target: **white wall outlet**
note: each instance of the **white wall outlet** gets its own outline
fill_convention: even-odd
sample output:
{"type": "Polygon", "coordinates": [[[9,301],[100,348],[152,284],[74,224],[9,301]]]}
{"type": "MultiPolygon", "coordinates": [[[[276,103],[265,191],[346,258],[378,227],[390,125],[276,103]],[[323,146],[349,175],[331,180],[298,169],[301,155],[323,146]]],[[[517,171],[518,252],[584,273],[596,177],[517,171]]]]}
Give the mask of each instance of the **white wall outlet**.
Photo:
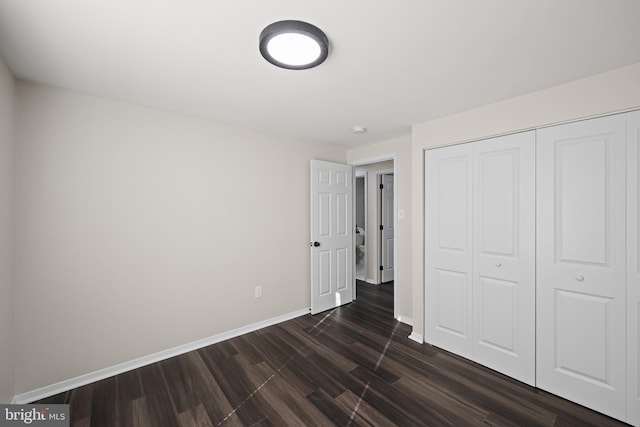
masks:
{"type": "Polygon", "coordinates": [[[262,286],[257,286],[256,288],[255,286],[254,295],[257,300],[258,299],[262,298],[262,286]]]}

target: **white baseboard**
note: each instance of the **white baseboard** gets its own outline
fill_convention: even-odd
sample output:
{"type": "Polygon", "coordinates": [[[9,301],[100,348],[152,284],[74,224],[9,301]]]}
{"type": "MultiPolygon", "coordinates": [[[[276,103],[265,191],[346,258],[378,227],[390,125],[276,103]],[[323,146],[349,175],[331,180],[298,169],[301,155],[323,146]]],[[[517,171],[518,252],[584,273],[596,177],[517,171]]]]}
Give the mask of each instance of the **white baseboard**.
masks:
{"type": "Polygon", "coordinates": [[[420,344],[423,344],[424,342],[423,335],[415,332],[415,331],[411,333],[408,338],[420,344]]]}
{"type": "Polygon", "coordinates": [[[289,320],[309,314],[310,308],[300,310],[272,318],[209,337],[188,343],[122,363],[113,366],[65,380],[14,396],[12,403],[17,404],[25,404],[51,396],[107,378],[138,368],[176,356],[251,332],[289,320]]]}
{"type": "Polygon", "coordinates": [[[398,315],[397,320],[401,322],[410,326],[413,326],[413,319],[407,316],[398,315]]]}

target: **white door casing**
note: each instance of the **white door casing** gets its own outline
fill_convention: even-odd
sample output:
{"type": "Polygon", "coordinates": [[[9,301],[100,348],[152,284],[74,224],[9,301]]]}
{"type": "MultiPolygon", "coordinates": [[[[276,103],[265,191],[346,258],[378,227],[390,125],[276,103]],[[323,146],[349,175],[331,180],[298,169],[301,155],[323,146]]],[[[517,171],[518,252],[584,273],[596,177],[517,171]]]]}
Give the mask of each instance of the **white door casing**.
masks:
{"type": "Polygon", "coordinates": [[[311,272],[311,313],[315,314],[351,302],[353,298],[353,252],[354,246],[353,180],[351,166],[317,160],[311,160],[311,272]]]}
{"type": "Polygon", "coordinates": [[[425,152],[425,341],[436,346],[441,347],[464,357],[472,358],[472,197],[472,148],[469,143],[425,152]]]}
{"type": "Polygon", "coordinates": [[[541,388],[619,419],[625,419],[626,358],[625,253],[625,115],[617,115],[537,130],[537,386],[541,388]]]}
{"type": "Polygon", "coordinates": [[[638,170],[640,166],[640,111],[627,114],[627,347],[627,422],[633,425],[640,425],[640,287],[640,174],[638,170]]]}
{"type": "Polygon", "coordinates": [[[535,385],[535,131],[531,131],[473,142],[473,251],[473,360],[530,385],[535,385]]]}
{"type": "Polygon", "coordinates": [[[383,228],[381,231],[381,282],[384,283],[394,280],[394,187],[394,174],[383,174],[381,177],[382,182],[381,197],[381,224],[383,228]]]}

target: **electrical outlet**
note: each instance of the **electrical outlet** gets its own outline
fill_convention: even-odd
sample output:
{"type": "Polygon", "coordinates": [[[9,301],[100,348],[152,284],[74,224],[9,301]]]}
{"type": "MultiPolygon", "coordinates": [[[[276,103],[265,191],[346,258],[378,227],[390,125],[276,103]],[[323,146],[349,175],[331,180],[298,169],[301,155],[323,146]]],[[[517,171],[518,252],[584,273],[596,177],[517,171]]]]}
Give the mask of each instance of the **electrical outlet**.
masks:
{"type": "Polygon", "coordinates": [[[258,299],[262,298],[262,286],[258,286],[256,287],[255,288],[254,295],[256,299],[258,299]]]}

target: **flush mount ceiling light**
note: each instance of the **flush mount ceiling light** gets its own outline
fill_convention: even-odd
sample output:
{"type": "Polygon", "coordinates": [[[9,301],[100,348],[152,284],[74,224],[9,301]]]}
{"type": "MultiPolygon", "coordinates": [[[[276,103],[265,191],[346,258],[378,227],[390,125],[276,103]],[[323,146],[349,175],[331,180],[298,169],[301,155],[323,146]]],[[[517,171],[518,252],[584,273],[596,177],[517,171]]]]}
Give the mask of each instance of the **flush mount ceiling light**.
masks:
{"type": "Polygon", "coordinates": [[[309,23],[293,20],[284,20],[269,25],[261,32],[259,46],[262,56],[270,63],[282,68],[298,70],[311,68],[320,65],[328,56],[328,38],[320,29],[309,23]]]}

